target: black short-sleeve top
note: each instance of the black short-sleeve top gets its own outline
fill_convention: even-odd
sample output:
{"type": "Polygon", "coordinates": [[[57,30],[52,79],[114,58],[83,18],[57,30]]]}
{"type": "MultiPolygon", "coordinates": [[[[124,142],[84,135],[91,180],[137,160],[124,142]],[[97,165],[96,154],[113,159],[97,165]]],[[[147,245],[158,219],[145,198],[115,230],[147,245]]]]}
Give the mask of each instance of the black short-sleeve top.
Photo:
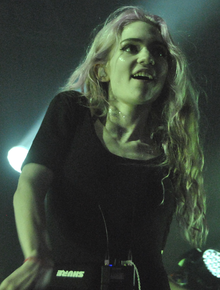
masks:
{"type": "Polygon", "coordinates": [[[150,271],[149,276],[153,277],[159,272],[161,273],[162,285],[168,285],[162,263],[161,252],[165,245],[169,228],[175,208],[175,201],[172,188],[172,183],[169,178],[162,179],[167,175],[167,169],[156,165],[162,161],[161,156],[147,161],[129,159],[117,156],[109,152],[102,144],[96,134],[89,108],[85,106],[86,100],[77,92],[64,92],[56,96],[51,102],[41,126],[33,142],[23,166],[28,163],[36,163],[44,165],[54,172],[54,180],[47,197],[48,223],[53,229],[50,233],[55,256],[58,261],[64,259],[84,259],[83,253],[80,257],[73,251],[79,247],[81,252],[89,253],[99,261],[103,261],[108,247],[112,259],[127,259],[128,251],[132,251],[133,259],[139,267],[143,276],[150,271]],[[69,250],[65,255],[65,249],[69,250]]]}

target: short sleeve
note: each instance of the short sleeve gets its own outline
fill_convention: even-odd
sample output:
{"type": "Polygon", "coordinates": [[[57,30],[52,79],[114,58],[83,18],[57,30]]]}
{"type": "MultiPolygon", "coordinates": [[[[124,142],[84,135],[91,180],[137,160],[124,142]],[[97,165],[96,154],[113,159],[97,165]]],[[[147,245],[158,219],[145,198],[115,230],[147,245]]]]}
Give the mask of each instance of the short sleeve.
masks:
{"type": "Polygon", "coordinates": [[[51,102],[46,113],[39,130],[33,142],[26,158],[23,163],[22,167],[29,163],[35,163],[43,165],[50,169],[54,172],[59,169],[66,155],[72,139],[82,111],[82,107],[85,111],[85,108],[80,105],[79,99],[82,98],[78,92],[65,92],[57,95],[51,102]]]}

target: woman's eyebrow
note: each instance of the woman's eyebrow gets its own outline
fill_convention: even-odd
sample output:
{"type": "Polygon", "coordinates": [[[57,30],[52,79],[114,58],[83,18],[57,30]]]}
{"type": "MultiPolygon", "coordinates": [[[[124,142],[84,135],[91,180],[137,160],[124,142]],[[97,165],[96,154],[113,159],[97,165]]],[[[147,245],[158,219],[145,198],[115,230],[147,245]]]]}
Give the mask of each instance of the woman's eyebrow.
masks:
{"type": "Polygon", "coordinates": [[[121,43],[128,41],[141,42],[142,44],[143,40],[139,38],[128,38],[123,40],[122,39],[121,43]]]}
{"type": "MultiPolygon", "coordinates": [[[[140,38],[128,38],[123,40],[122,39],[121,43],[129,41],[135,42],[144,43],[144,42],[145,41],[140,38]]],[[[161,45],[165,47],[166,49],[166,45],[164,44],[165,43],[159,40],[153,40],[152,38],[152,42],[150,39],[149,43],[150,41],[150,45],[161,45]]]]}

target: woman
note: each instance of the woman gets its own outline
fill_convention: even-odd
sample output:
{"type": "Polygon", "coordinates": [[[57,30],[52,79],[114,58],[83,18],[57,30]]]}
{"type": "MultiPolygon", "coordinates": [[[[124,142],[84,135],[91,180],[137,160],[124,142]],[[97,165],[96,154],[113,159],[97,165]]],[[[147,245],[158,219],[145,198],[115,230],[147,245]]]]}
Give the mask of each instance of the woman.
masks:
{"type": "Polygon", "coordinates": [[[201,247],[207,236],[207,229],[205,217],[205,199],[202,174],[203,164],[203,155],[199,144],[198,129],[198,95],[188,70],[184,55],[172,41],[165,23],[160,17],[151,15],[136,7],[123,7],[110,15],[102,29],[96,35],[85,59],[72,75],[64,89],[51,103],[44,120],[25,161],[14,198],[15,214],[18,233],[25,259],[25,263],[3,282],[0,289],[32,289],[37,284],[41,288],[53,263],[96,263],[103,266],[104,258],[118,261],[132,259],[139,272],[142,289],[170,289],[166,273],[163,266],[161,254],[164,248],[174,211],[185,238],[195,247],[201,247]],[[44,202],[47,191],[47,229],[44,208],[44,202]],[[74,91],[81,88],[81,93],[74,91]],[[50,239],[48,243],[48,231],[50,239]]]}

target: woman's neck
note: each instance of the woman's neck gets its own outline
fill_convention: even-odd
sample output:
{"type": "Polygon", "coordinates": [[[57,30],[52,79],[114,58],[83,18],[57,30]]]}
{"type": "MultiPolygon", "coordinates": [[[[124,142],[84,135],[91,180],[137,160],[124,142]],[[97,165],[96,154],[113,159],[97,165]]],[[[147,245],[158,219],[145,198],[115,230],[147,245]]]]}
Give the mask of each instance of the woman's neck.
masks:
{"type": "Polygon", "coordinates": [[[109,120],[113,124],[118,127],[120,132],[121,132],[121,135],[126,135],[128,139],[137,140],[142,140],[140,139],[146,138],[147,126],[147,120],[150,109],[149,106],[133,106],[129,104],[125,104],[114,101],[109,107],[109,109],[107,117],[107,121],[109,120]]]}

